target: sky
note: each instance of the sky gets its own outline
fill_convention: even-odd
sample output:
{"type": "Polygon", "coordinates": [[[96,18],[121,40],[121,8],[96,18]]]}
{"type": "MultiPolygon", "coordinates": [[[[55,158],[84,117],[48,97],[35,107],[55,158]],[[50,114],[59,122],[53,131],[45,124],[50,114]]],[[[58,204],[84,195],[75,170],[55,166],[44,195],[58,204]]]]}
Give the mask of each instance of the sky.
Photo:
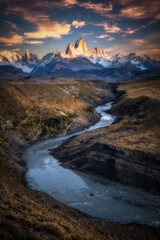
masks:
{"type": "Polygon", "coordinates": [[[95,0],[91,1],[85,0],[60,0],[56,1],[50,0],[0,0],[0,51],[5,50],[15,51],[23,55],[27,48],[32,52],[37,54],[39,58],[50,52],[54,52],[58,49],[65,51],[69,42],[75,45],[75,41],[82,37],[86,42],[89,49],[96,47],[100,49],[105,49],[108,53],[112,55],[120,53],[125,55],[131,52],[134,52],[141,56],[146,54],[152,58],[160,60],[160,0],[102,0],[95,0]]]}

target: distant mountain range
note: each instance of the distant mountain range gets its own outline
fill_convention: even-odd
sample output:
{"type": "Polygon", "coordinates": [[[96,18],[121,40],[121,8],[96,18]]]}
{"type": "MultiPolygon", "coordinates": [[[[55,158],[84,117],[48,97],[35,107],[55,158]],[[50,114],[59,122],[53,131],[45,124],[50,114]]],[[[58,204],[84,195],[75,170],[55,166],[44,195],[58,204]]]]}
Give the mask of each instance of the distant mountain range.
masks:
{"type": "Polygon", "coordinates": [[[35,54],[29,52],[28,48],[23,56],[22,56],[17,53],[13,52],[5,51],[0,52],[0,70],[3,69],[3,71],[12,71],[15,73],[17,68],[17,72],[21,71],[34,74],[41,74],[54,72],[66,74],[79,74],[80,76],[84,75],[98,77],[102,79],[121,80],[126,78],[130,78],[137,74],[142,72],[149,71],[160,70],[160,62],[155,60],[150,59],[148,56],[141,57],[136,55],[135,53],[131,53],[125,56],[119,54],[112,56],[102,49],[101,51],[97,48],[92,49],[88,49],[86,42],[81,38],[75,42],[75,47],[70,42],[65,52],[58,51],[50,53],[46,55],[40,61],[35,54]],[[8,65],[12,67],[3,67],[8,65]]]}
{"type": "Polygon", "coordinates": [[[0,67],[3,66],[9,65],[10,66],[20,69],[24,72],[30,73],[32,70],[39,62],[37,55],[35,54],[30,53],[28,49],[27,49],[24,55],[22,56],[19,54],[15,52],[5,51],[0,52],[0,67]]]}

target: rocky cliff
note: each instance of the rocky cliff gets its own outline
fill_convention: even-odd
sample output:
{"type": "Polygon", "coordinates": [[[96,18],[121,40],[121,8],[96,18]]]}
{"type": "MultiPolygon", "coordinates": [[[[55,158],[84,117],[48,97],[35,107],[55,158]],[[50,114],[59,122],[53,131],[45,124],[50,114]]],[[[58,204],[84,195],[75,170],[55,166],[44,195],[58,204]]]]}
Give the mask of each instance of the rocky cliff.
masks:
{"type": "Polygon", "coordinates": [[[53,155],[60,160],[63,166],[69,167],[90,173],[126,184],[133,185],[155,193],[160,194],[159,184],[160,186],[160,138],[159,134],[160,126],[159,106],[160,107],[159,91],[160,87],[159,82],[159,78],[155,79],[149,79],[120,85],[119,90],[121,97],[111,110],[112,114],[118,115],[114,123],[106,128],[102,128],[70,139],[59,148],[53,151],[53,155]]]}

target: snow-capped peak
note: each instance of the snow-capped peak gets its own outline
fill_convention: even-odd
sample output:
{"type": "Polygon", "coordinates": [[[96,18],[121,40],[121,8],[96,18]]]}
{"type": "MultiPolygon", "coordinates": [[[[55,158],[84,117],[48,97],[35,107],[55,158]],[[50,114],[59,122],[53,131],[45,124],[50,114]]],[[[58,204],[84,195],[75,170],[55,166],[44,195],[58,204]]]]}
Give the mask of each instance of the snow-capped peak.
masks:
{"type": "Polygon", "coordinates": [[[4,51],[0,52],[0,65],[11,65],[17,68],[21,68],[24,72],[31,72],[32,70],[36,65],[39,61],[37,56],[34,54],[30,53],[28,49],[27,49],[24,55],[22,56],[19,54],[15,52],[8,51],[4,51]]]}
{"type": "Polygon", "coordinates": [[[18,53],[14,52],[6,51],[2,51],[0,54],[0,61],[4,61],[5,60],[11,63],[11,62],[20,60],[22,58],[18,53]]]}
{"type": "Polygon", "coordinates": [[[147,56],[141,57],[136,55],[136,53],[131,53],[124,56],[120,54],[117,54],[114,56],[109,55],[105,50],[99,49],[96,47],[92,49],[88,49],[87,45],[83,38],[78,39],[75,44],[69,43],[65,52],[61,52],[60,50],[48,54],[43,57],[41,61],[38,60],[38,57],[27,49],[24,55],[22,56],[15,52],[5,51],[0,52],[0,65],[11,65],[21,69],[25,72],[40,73],[51,71],[51,72],[56,70],[60,71],[61,67],[66,72],[71,70],[73,71],[77,71],[80,69],[97,69],[106,68],[111,69],[115,68],[117,69],[124,68],[132,72],[141,71],[148,69],[160,69],[160,64],[157,60],[152,60],[147,56]]]}

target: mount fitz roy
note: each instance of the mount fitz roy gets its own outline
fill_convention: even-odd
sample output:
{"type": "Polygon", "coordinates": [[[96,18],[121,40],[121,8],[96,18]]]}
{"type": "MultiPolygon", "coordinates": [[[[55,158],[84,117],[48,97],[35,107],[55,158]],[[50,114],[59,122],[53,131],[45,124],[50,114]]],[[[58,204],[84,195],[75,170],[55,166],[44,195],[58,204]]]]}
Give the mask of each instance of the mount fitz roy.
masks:
{"type": "Polygon", "coordinates": [[[117,54],[114,56],[109,55],[106,51],[96,48],[92,49],[88,49],[86,42],[81,38],[75,42],[75,47],[70,42],[65,52],[58,51],[50,53],[46,55],[40,61],[35,54],[29,52],[28,48],[23,56],[22,56],[17,53],[13,52],[6,51],[0,52],[0,70],[9,71],[13,73],[20,72],[25,72],[35,74],[54,73],[71,74],[75,74],[81,76],[97,77],[101,79],[122,80],[126,78],[131,78],[137,74],[142,73],[149,71],[160,70],[160,61],[152,60],[146,56],[142,57],[138,56],[134,53],[124,56],[117,54]]]}

